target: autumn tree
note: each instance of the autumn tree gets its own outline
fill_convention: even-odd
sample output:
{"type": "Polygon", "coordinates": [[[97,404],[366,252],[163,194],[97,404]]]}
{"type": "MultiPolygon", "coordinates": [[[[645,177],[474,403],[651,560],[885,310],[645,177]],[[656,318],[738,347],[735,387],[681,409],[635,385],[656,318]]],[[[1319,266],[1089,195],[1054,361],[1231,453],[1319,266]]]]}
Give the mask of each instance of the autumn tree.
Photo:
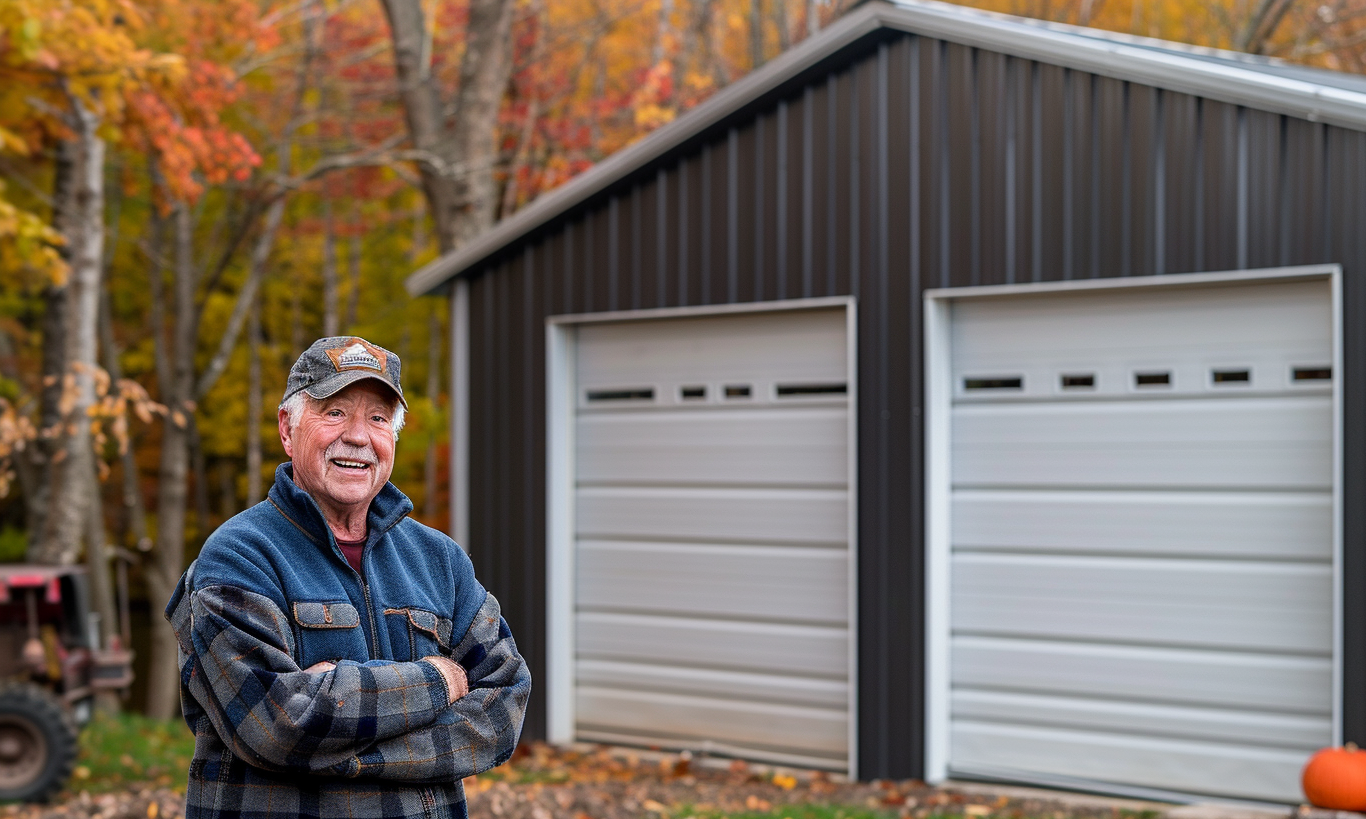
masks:
{"type": "Polygon", "coordinates": [[[457,77],[446,83],[434,59],[432,22],[426,19],[422,0],[382,0],[391,31],[399,89],[425,195],[443,252],[452,249],[491,226],[497,200],[494,183],[498,115],[512,65],[511,29],[514,0],[469,0],[457,77]],[[454,86],[454,97],[448,101],[443,86],[454,86]]]}

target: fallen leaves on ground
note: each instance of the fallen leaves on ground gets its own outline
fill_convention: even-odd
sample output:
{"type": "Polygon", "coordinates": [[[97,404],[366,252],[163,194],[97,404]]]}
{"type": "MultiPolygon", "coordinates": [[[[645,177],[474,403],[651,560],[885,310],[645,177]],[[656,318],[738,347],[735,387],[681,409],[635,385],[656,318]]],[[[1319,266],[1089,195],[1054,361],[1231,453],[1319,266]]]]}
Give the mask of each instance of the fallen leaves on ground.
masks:
{"type": "MultiPolygon", "coordinates": [[[[984,792],[967,794],[950,789],[936,789],[914,780],[849,783],[826,772],[753,766],[742,761],[695,758],[688,754],[665,754],[616,748],[560,749],[539,743],[525,743],[508,765],[465,781],[472,819],[866,819],[926,819],[930,817],[1017,819],[1150,819],[1142,815],[1099,805],[1092,810],[1035,799],[1023,800],[984,792]]],[[[0,805],[0,819],[182,819],[184,791],[149,786],[93,795],[74,780],[67,792],[49,805],[0,805]]]]}

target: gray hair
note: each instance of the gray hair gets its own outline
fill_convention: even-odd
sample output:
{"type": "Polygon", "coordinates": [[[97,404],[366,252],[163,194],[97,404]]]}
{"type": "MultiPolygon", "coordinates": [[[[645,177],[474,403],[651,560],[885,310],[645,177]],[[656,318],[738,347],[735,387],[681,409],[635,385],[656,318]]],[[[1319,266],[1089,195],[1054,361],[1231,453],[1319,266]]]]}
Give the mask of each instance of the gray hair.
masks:
{"type": "MultiPolygon", "coordinates": [[[[307,401],[316,404],[321,402],[309,395],[305,391],[301,390],[282,402],[279,408],[285,411],[289,428],[291,432],[296,429],[307,401]]],[[[406,412],[401,402],[396,397],[393,402],[393,412],[390,423],[395,441],[405,422],[406,412]]]]}

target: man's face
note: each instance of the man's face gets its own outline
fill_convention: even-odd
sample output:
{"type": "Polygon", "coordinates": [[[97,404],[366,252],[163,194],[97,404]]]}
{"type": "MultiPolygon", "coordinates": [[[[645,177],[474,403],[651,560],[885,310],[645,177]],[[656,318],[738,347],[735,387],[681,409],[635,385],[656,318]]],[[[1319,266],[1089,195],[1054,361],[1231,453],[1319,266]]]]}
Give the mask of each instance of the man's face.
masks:
{"type": "Polygon", "coordinates": [[[392,471],[395,441],[391,424],[396,398],[391,390],[372,380],[363,380],[345,388],[335,395],[320,401],[306,400],[293,431],[284,412],[279,413],[280,432],[285,451],[293,463],[295,483],[311,495],[329,518],[357,513],[364,515],[371,501],[389,479],[392,471]]]}

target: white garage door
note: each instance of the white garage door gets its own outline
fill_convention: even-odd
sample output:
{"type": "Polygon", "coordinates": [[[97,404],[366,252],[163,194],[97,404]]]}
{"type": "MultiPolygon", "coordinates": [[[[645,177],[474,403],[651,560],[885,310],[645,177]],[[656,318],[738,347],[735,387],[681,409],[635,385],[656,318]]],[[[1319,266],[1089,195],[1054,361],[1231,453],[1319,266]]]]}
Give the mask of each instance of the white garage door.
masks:
{"type": "Polygon", "coordinates": [[[698,749],[768,760],[841,769],[848,767],[851,702],[850,393],[845,309],[601,323],[579,327],[576,340],[575,505],[575,737],[586,740],[698,749]]]}
{"type": "Polygon", "coordinates": [[[1330,284],[1320,280],[1182,289],[1148,288],[958,300],[951,307],[952,380],[949,752],[949,772],[1061,782],[1078,781],[1299,802],[1298,773],[1311,752],[1333,740],[1333,424],[1330,284]]]}

